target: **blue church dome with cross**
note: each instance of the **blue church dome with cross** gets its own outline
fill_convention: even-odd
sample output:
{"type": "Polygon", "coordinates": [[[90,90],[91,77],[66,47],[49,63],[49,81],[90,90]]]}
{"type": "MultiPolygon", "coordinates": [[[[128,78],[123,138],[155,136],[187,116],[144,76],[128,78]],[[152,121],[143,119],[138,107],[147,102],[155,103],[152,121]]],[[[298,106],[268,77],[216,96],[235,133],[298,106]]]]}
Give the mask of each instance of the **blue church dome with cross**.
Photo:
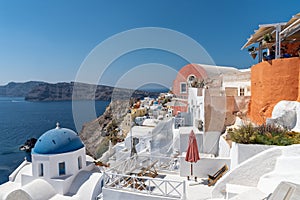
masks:
{"type": "Polygon", "coordinates": [[[56,154],[65,153],[77,150],[82,148],[84,145],[81,140],[79,136],[73,130],[65,128],[60,128],[58,123],[57,122],[57,127],[46,132],[42,135],[40,136],[31,152],[34,154],[56,154]]]}

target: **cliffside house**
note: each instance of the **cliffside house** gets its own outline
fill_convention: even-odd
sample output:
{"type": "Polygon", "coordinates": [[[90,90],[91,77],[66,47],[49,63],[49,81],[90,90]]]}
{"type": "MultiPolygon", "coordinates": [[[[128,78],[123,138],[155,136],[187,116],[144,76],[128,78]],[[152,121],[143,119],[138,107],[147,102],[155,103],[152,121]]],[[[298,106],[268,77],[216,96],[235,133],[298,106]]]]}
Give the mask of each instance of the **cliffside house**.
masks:
{"type": "Polygon", "coordinates": [[[275,105],[282,100],[296,101],[300,101],[300,73],[300,62],[299,58],[300,42],[300,12],[291,18],[288,22],[283,23],[279,23],[259,25],[259,29],[251,36],[242,48],[243,49],[250,46],[254,46],[258,55],[258,61],[259,63],[251,67],[251,105],[249,108],[249,116],[252,121],[258,124],[262,124],[266,122],[266,119],[271,117],[272,111],[275,105]],[[271,48],[275,49],[275,56],[273,60],[262,61],[264,60],[262,55],[264,51],[270,53],[271,48]],[[265,35],[271,35],[272,40],[269,41],[272,47],[268,47],[264,38],[265,35]]]}

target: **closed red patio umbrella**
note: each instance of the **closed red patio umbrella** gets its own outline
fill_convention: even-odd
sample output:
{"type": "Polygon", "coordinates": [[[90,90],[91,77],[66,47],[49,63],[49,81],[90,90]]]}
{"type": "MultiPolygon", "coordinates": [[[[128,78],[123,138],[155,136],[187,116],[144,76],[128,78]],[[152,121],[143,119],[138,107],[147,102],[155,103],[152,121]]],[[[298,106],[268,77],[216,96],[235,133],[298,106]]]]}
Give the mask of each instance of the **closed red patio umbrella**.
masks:
{"type": "MultiPolygon", "coordinates": [[[[190,132],[189,139],[188,147],[185,159],[187,162],[191,162],[191,176],[193,176],[193,163],[195,163],[199,160],[200,160],[198,148],[196,137],[194,132],[193,130],[190,132]]],[[[189,180],[189,175],[188,178],[189,180]]],[[[196,181],[196,176],[195,179],[196,181]]]]}

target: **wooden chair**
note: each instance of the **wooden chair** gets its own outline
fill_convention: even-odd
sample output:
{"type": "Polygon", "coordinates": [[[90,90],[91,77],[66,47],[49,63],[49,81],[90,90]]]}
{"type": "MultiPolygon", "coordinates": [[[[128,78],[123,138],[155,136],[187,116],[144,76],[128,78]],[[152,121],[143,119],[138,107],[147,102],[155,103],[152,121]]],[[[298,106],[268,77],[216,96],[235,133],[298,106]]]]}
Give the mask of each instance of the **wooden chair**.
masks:
{"type": "Polygon", "coordinates": [[[152,164],[145,168],[142,168],[141,171],[136,174],[137,176],[139,176],[134,178],[127,178],[125,181],[125,185],[124,183],[123,187],[127,187],[129,186],[136,189],[141,190],[147,190],[147,187],[145,183],[145,179],[141,178],[137,178],[140,177],[145,176],[146,176],[150,177],[155,178],[158,174],[154,166],[158,161],[157,159],[156,161],[152,163],[152,164]]]}
{"type": "Polygon", "coordinates": [[[208,175],[208,186],[211,186],[215,184],[228,170],[228,166],[226,164],[221,168],[213,175],[208,175]]]}
{"type": "Polygon", "coordinates": [[[150,177],[155,178],[158,174],[154,166],[158,161],[157,159],[155,162],[154,162],[146,168],[142,168],[142,170],[136,175],[139,176],[146,176],[150,177]]]}

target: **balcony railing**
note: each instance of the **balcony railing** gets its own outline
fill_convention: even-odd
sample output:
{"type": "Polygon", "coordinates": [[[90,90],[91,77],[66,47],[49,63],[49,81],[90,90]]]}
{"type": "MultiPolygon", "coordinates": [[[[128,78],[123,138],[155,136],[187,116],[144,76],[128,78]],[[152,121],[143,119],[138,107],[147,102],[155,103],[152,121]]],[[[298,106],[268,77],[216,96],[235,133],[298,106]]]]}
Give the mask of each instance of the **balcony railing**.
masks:
{"type": "Polygon", "coordinates": [[[124,174],[129,174],[133,172],[133,171],[152,164],[155,163],[153,166],[156,170],[160,170],[160,171],[164,170],[171,171],[179,171],[179,159],[175,157],[171,157],[153,156],[145,156],[135,155],[121,162],[112,168],[107,171],[107,172],[111,173],[124,174]]]}
{"type": "Polygon", "coordinates": [[[121,190],[134,192],[139,193],[143,193],[149,195],[168,197],[180,199],[185,199],[186,195],[185,185],[185,181],[177,181],[169,180],[158,178],[154,178],[142,176],[131,175],[117,174],[106,172],[104,174],[104,188],[110,188],[116,190],[121,190]]]}

